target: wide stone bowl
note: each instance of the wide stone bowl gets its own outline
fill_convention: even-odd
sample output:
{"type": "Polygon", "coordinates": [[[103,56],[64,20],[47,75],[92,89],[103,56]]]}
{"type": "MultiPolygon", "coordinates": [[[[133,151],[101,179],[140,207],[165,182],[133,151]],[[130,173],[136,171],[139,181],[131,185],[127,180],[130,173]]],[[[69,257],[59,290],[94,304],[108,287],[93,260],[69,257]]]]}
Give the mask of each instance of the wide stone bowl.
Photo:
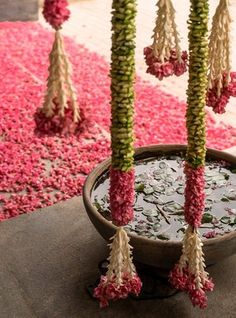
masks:
{"type": "MultiPolygon", "coordinates": [[[[148,265],[150,265],[165,271],[171,269],[178,260],[181,254],[182,242],[180,241],[168,241],[148,239],[134,234],[129,234],[133,248],[134,259],[139,262],[148,265]]],[[[98,232],[107,241],[114,235],[116,228],[111,222],[107,220],[98,212],[91,199],[91,195],[93,188],[100,176],[104,174],[109,168],[111,161],[107,159],[97,166],[89,175],[86,180],[83,190],[83,197],[84,203],[88,216],[98,232]]],[[[206,261],[206,265],[211,265],[217,262],[236,253],[236,231],[234,231],[215,238],[205,239],[204,238],[203,245],[206,261]]],[[[186,145],[153,145],[151,146],[137,148],[135,152],[135,160],[159,157],[160,155],[169,154],[173,154],[181,152],[186,152],[186,145]]],[[[207,149],[207,158],[222,160],[236,165],[236,157],[225,152],[212,149],[207,149]]]]}

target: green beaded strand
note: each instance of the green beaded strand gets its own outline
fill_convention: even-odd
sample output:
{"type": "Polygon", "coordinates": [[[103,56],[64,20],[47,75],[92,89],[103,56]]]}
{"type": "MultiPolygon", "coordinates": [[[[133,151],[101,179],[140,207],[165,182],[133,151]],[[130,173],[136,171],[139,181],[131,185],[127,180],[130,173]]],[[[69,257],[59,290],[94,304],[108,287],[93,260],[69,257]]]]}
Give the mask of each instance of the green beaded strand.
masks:
{"type": "Polygon", "coordinates": [[[112,117],[111,136],[112,158],[112,167],[124,171],[129,171],[133,166],[134,145],[133,124],[134,102],[134,90],[135,68],[135,41],[136,29],[135,25],[136,9],[136,0],[113,0],[112,9],[112,40],[111,69],[110,73],[111,79],[111,107],[112,117]]]}
{"type": "Polygon", "coordinates": [[[208,80],[207,78],[208,56],[208,19],[209,9],[208,0],[191,0],[191,8],[188,24],[189,22],[189,76],[187,94],[187,106],[186,121],[188,137],[187,162],[193,167],[201,166],[205,164],[206,147],[205,126],[205,103],[208,80]]]}

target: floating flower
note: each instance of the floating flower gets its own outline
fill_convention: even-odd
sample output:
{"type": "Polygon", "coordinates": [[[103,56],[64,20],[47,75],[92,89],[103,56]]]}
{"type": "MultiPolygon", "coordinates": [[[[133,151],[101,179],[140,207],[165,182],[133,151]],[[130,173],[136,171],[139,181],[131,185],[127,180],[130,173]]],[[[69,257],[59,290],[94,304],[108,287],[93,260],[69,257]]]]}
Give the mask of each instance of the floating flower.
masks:
{"type": "Polygon", "coordinates": [[[64,22],[69,19],[70,13],[69,9],[67,8],[68,4],[68,0],[45,0],[43,10],[43,14],[46,21],[55,29],[59,29],[64,22]]]}
{"type": "Polygon", "coordinates": [[[98,298],[100,302],[100,307],[105,307],[108,305],[108,301],[127,298],[129,294],[133,294],[137,295],[140,293],[142,284],[140,279],[137,274],[134,266],[132,262],[132,256],[131,247],[129,244],[129,238],[125,230],[122,227],[118,228],[116,233],[112,239],[113,240],[110,245],[110,255],[108,259],[109,263],[107,272],[105,276],[101,276],[100,284],[95,288],[94,293],[94,297],[98,298]]]}
{"type": "Polygon", "coordinates": [[[121,171],[111,167],[110,172],[110,187],[109,191],[110,197],[110,201],[111,215],[113,223],[119,226],[125,225],[129,223],[133,219],[134,213],[133,207],[134,201],[134,185],[135,179],[134,168],[127,172],[121,171]]]}
{"type": "Polygon", "coordinates": [[[209,231],[203,234],[203,237],[207,238],[207,239],[216,237],[217,233],[215,230],[211,230],[213,231],[209,231]]]}

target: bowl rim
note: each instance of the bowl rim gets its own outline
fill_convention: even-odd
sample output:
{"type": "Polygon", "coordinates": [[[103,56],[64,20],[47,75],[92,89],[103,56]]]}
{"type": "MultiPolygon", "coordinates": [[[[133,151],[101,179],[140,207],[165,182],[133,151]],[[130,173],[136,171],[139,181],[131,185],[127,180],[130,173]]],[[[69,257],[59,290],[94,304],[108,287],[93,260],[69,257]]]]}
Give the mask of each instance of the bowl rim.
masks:
{"type": "MultiPolygon", "coordinates": [[[[96,208],[92,203],[91,198],[91,193],[94,185],[99,177],[106,171],[107,171],[111,164],[111,156],[110,158],[105,159],[92,170],[87,177],[83,187],[83,199],[87,214],[88,214],[90,218],[90,214],[91,214],[107,227],[108,227],[115,232],[118,227],[113,224],[112,221],[109,221],[100,214],[96,208]]],[[[187,146],[183,144],[161,144],[159,145],[152,145],[135,148],[134,160],[140,158],[138,157],[143,156],[143,160],[144,158],[148,158],[147,154],[157,154],[162,151],[167,153],[170,152],[186,151],[187,146]]],[[[156,240],[148,238],[143,237],[136,234],[131,233],[127,231],[128,235],[132,241],[133,239],[138,243],[142,244],[146,244],[159,245],[163,247],[173,246],[178,247],[182,246],[182,241],[178,241],[170,240],[166,241],[162,240],[156,240]]],[[[211,148],[207,148],[207,154],[217,159],[221,159],[228,162],[236,164],[236,156],[229,153],[211,148]]],[[[236,231],[234,231],[229,233],[225,233],[224,235],[213,238],[202,238],[203,244],[204,242],[204,247],[208,247],[224,241],[230,240],[236,236],[236,231]]]]}

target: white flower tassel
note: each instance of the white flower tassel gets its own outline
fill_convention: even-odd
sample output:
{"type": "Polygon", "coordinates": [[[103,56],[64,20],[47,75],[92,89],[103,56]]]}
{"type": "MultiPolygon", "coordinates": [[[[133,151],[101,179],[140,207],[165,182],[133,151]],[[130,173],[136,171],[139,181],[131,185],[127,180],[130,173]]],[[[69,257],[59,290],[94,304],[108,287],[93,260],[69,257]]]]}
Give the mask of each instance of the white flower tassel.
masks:
{"type": "Polygon", "coordinates": [[[126,232],[122,227],[118,227],[116,234],[111,238],[113,243],[109,244],[110,248],[110,255],[108,259],[109,263],[107,272],[106,276],[102,276],[99,284],[94,291],[94,296],[99,299],[101,308],[107,306],[109,300],[115,300],[128,297],[129,294],[133,294],[138,295],[141,289],[141,285],[142,285],[132,261],[132,248],[129,244],[129,238],[126,232]]]}
{"type": "Polygon", "coordinates": [[[171,55],[171,50],[175,50],[179,62],[182,62],[181,53],[179,35],[177,29],[175,21],[175,10],[171,0],[159,0],[157,4],[158,8],[156,23],[156,25],[153,31],[154,32],[153,37],[153,43],[152,45],[154,56],[160,59],[161,63],[164,63],[165,59],[169,59],[171,55]]]}
{"type": "Polygon", "coordinates": [[[194,306],[196,305],[204,309],[207,305],[207,298],[205,292],[213,290],[214,285],[208,274],[205,270],[205,265],[204,256],[202,248],[203,244],[201,241],[200,236],[198,230],[189,225],[185,233],[183,244],[182,254],[178,263],[175,267],[170,274],[170,280],[173,285],[178,289],[186,291],[189,295],[192,302],[194,306]]]}
{"type": "Polygon", "coordinates": [[[132,261],[132,248],[129,243],[129,238],[126,232],[123,227],[119,227],[117,230],[116,234],[111,238],[113,240],[111,244],[109,244],[110,250],[110,255],[108,259],[109,263],[107,274],[106,276],[110,279],[114,277],[116,282],[118,286],[120,286],[122,282],[122,273],[126,273],[132,277],[136,275],[136,271],[132,261]]]}
{"type": "Polygon", "coordinates": [[[47,89],[42,109],[41,110],[44,115],[48,118],[58,114],[61,118],[65,116],[65,110],[69,107],[71,107],[73,114],[73,122],[76,123],[80,121],[79,107],[78,107],[76,95],[71,78],[72,74],[72,69],[64,48],[63,38],[62,37],[58,29],[55,33],[55,40],[51,51],[49,57],[50,64],[49,69],[49,74],[47,82],[47,89]]]}
{"type": "Polygon", "coordinates": [[[230,81],[231,62],[230,53],[231,48],[230,45],[230,25],[232,21],[229,11],[229,0],[220,0],[220,1],[213,18],[211,33],[209,39],[210,40],[209,45],[209,89],[216,87],[217,91],[218,98],[221,94],[221,92],[223,87],[228,85],[230,81]]]}

